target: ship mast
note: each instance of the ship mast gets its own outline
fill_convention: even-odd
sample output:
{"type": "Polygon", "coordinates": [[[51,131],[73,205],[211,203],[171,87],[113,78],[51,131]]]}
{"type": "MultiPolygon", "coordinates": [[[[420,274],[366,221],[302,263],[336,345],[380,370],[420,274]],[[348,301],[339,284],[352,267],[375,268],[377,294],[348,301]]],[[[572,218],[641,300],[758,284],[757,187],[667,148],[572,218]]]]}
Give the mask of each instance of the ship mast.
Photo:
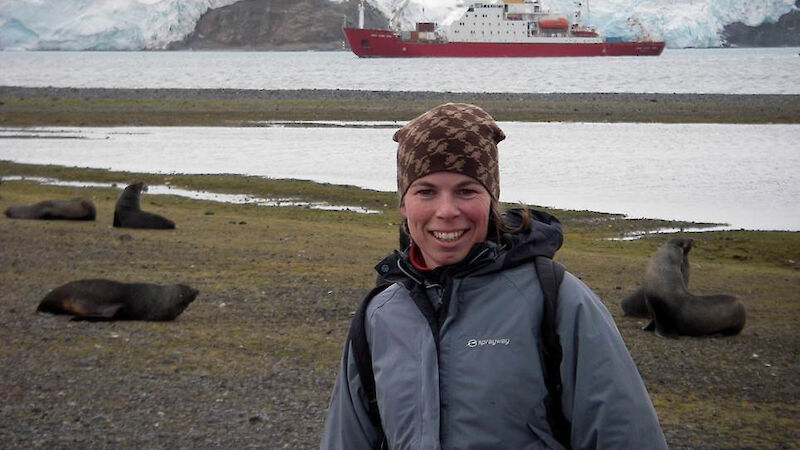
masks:
{"type": "Polygon", "coordinates": [[[653,41],[654,39],[650,32],[641,22],[636,16],[632,16],[627,19],[627,24],[631,27],[637,27],[640,31],[639,35],[636,38],[637,41],[653,41]]]}
{"type": "Polygon", "coordinates": [[[364,26],[364,1],[366,0],[360,0],[358,8],[358,28],[363,30],[364,26]]]}
{"type": "MultiPolygon", "coordinates": [[[[578,27],[582,26],[582,17],[581,19],[582,14],[583,2],[579,0],[575,2],[575,7],[576,5],[574,16],[574,22],[578,27]]],[[[589,1],[585,0],[586,8],[586,13],[587,19],[589,16],[589,1]]],[[[588,23],[592,23],[588,19],[587,20],[588,23]]]]}
{"type": "Polygon", "coordinates": [[[402,11],[408,4],[410,0],[402,0],[396,8],[394,8],[392,16],[389,22],[389,28],[394,31],[399,31],[399,23],[400,15],[402,11]]]}
{"type": "Polygon", "coordinates": [[[586,11],[587,23],[591,24],[592,22],[591,23],[590,11],[589,0],[585,0],[586,2],[586,11]]]}

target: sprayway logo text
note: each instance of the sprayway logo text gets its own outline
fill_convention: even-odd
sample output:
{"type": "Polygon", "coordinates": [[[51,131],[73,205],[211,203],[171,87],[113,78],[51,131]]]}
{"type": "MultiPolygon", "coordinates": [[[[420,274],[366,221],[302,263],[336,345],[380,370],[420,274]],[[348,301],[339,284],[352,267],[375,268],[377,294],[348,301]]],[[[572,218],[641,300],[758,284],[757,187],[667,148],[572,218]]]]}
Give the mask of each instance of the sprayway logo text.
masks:
{"type": "Polygon", "coordinates": [[[510,345],[510,339],[506,338],[500,338],[496,339],[469,339],[467,342],[467,347],[472,348],[486,346],[491,346],[502,345],[506,346],[510,345]]]}

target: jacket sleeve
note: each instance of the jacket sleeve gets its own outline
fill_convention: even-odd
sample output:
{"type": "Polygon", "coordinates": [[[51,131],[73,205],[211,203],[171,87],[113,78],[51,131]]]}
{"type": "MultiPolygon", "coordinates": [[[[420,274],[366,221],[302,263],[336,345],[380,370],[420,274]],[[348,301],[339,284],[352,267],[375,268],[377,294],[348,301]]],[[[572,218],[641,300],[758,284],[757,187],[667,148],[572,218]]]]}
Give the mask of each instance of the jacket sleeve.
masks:
{"type": "Polygon", "coordinates": [[[563,353],[561,372],[563,388],[562,405],[565,416],[571,423],[571,447],[577,449],[597,448],[608,449],[666,449],[667,445],[654,408],[638,371],[610,314],[597,296],[583,283],[567,272],[559,290],[559,300],[557,312],[558,331],[563,353]]]}
{"type": "Polygon", "coordinates": [[[320,450],[357,450],[378,449],[380,444],[378,440],[378,433],[369,418],[366,406],[366,397],[360,381],[358,371],[352,355],[352,348],[348,339],[345,344],[343,352],[341,368],[336,379],[328,409],[320,445],[320,450]]]}

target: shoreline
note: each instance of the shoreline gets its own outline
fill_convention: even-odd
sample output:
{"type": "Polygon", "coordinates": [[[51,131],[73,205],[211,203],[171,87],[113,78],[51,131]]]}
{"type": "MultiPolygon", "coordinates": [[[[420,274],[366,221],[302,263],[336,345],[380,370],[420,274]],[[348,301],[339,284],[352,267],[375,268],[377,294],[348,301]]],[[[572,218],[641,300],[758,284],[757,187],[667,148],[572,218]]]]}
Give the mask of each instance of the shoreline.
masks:
{"type": "MultiPolygon", "coordinates": [[[[128,176],[135,175],[135,179],[158,180],[168,180],[151,186],[154,190],[150,195],[170,195],[195,200],[269,207],[300,207],[330,212],[353,212],[361,214],[394,214],[395,192],[379,190],[345,184],[338,184],[298,178],[275,178],[237,173],[216,174],[171,172],[131,172],[126,170],[81,166],[16,162],[0,159],[0,182],[31,182],[41,186],[64,187],[73,189],[102,188],[116,188],[128,176]],[[202,180],[227,178],[267,183],[276,186],[282,186],[276,193],[262,197],[253,192],[244,193],[220,188],[202,180]],[[366,192],[377,197],[371,201],[346,202],[342,193],[327,193],[340,190],[366,192]]],[[[678,233],[746,232],[751,233],[777,233],[800,234],[800,230],[773,228],[747,228],[720,222],[695,221],[687,219],[634,216],[621,212],[586,209],[571,209],[554,205],[543,205],[528,203],[530,207],[554,213],[564,221],[564,225],[593,228],[600,223],[605,223],[611,234],[604,239],[611,240],[633,240],[654,236],[678,233]]],[[[504,207],[513,207],[518,204],[503,201],[504,207]]]]}
{"type": "Polygon", "coordinates": [[[715,123],[760,124],[771,123],[800,124],[800,95],[762,94],[677,94],[643,93],[479,93],[339,90],[155,89],[69,88],[0,86],[0,126],[106,126],[119,125],[142,126],[258,126],[258,121],[279,120],[408,120],[436,105],[447,102],[462,102],[478,104],[488,111],[499,121],[715,123]]]}

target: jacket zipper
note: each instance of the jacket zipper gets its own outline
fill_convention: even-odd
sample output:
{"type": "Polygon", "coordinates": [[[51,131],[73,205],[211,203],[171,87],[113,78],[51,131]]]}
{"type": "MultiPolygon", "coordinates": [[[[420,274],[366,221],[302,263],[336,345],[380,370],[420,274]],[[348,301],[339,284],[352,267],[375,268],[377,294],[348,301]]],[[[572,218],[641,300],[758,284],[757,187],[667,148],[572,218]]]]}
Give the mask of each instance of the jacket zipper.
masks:
{"type": "Polygon", "coordinates": [[[442,381],[441,374],[441,329],[444,321],[447,316],[447,312],[450,306],[450,301],[452,286],[452,277],[447,277],[444,288],[437,288],[437,292],[440,296],[440,305],[435,315],[436,321],[436,327],[435,340],[437,356],[437,363],[439,370],[439,391],[440,395],[439,408],[439,441],[442,448],[444,448],[444,444],[447,440],[448,431],[445,426],[447,422],[444,418],[446,401],[449,396],[449,392],[442,381]]]}

